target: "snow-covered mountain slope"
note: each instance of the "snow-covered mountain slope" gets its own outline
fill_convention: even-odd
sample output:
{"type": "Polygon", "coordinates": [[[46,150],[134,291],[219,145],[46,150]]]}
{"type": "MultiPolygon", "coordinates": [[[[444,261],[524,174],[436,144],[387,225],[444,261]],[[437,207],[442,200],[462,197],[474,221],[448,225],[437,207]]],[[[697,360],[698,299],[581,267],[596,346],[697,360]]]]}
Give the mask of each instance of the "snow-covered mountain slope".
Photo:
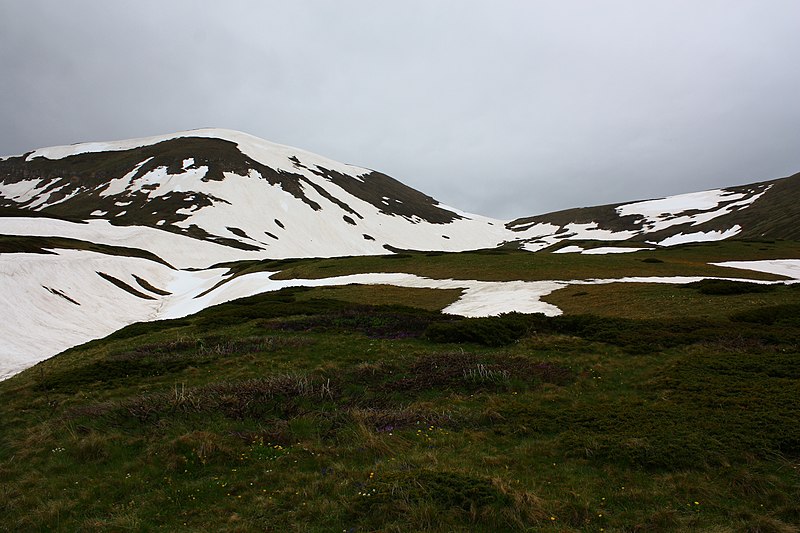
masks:
{"type": "Polygon", "coordinates": [[[800,173],[786,178],[734,187],[683,194],[660,199],[567,210],[515,220],[508,223],[507,228],[518,235],[515,241],[519,241],[523,248],[535,251],[565,240],[597,240],[638,242],[664,246],[693,242],[715,241],[730,238],[768,238],[797,239],[800,235],[800,173]]]}
{"type": "MultiPolygon", "coordinates": [[[[569,210],[512,221],[495,220],[450,208],[386,175],[229,130],[207,129],[133,140],[52,147],[0,159],[0,379],[71,346],[106,335],[132,322],[183,316],[214,304],[284,286],[263,273],[244,276],[218,286],[230,272],[213,265],[241,260],[383,254],[400,250],[454,251],[509,246],[533,251],[560,248],[560,252],[600,253],[623,252],[682,243],[738,237],[800,238],[800,176],[655,200],[569,210]],[[605,246],[586,246],[589,240],[604,241],[605,246]]],[[[563,282],[519,282],[493,283],[465,280],[427,280],[404,274],[297,281],[293,284],[388,283],[417,287],[462,288],[465,295],[448,310],[464,314],[488,314],[512,310],[556,312],[541,305],[537,298],[563,282]]]]}
{"type": "Polygon", "coordinates": [[[0,379],[22,370],[69,347],[106,335],[133,322],[155,319],[161,303],[159,295],[141,287],[134,276],[151,284],[155,288],[167,286],[176,271],[160,263],[134,257],[115,256],[86,251],[60,250],[51,254],[24,253],[18,254],[0,254],[0,305],[4,311],[0,323],[0,379]],[[112,279],[122,281],[139,291],[139,296],[115,286],[112,279]]]}
{"type": "Polygon", "coordinates": [[[0,234],[41,234],[52,229],[44,219],[9,222],[10,215],[58,218],[78,225],[59,224],[58,233],[88,240],[114,241],[134,235],[144,248],[182,258],[176,264],[204,267],[220,260],[381,254],[398,249],[455,251],[509,245],[535,251],[569,240],[632,241],[665,245],[739,237],[800,238],[800,176],[661,199],[568,210],[509,221],[496,220],[452,209],[380,172],[341,163],[298,149],[276,144],[240,132],[218,129],[204,129],[146,138],[45,148],[0,160],[0,234]]]}
{"type": "Polygon", "coordinates": [[[76,220],[107,220],[114,226],[147,227],[214,243],[254,254],[244,255],[273,258],[380,254],[392,249],[462,250],[497,246],[507,233],[501,222],[447,208],[431,198],[379,172],[340,163],[297,149],[275,144],[238,132],[208,129],[157,137],[108,143],[94,143],[42,149],[0,161],[0,196],[5,207],[76,220]]]}

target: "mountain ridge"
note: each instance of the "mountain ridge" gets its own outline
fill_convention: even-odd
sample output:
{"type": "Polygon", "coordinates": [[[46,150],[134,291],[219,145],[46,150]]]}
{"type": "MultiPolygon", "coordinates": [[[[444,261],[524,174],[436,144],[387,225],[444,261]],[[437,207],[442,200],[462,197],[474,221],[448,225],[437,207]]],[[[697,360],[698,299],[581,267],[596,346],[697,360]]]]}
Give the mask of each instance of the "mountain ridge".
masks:
{"type": "Polygon", "coordinates": [[[739,238],[798,238],[800,231],[793,222],[799,215],[796,199],[800,199],[800,175],[662,198],[563,210],[510,220],[493,219],[453,209],[379,171],[343,164],[300,149],[273,143],[237,131],[209,128],[130,140],[86,143],[40,149],[0,159],[0,206],[6,214],[14,210],[70,220],[106,219],[114,226],[147,226],[273,258],[358,255],[410,249],[454,251],[511,245],[534,252],[566,240],[589,240],[660,244],[739,238]],[[649,219],[635,208],[661,202],[667,215],[649,219]],[[298,224],[287,230],[286,212],[298,213],[298,224]],[[241,196],[231,198],[231,190],[248,189],[241,196]],[[209,219],[226,219],[224,224],[209,219]]]}

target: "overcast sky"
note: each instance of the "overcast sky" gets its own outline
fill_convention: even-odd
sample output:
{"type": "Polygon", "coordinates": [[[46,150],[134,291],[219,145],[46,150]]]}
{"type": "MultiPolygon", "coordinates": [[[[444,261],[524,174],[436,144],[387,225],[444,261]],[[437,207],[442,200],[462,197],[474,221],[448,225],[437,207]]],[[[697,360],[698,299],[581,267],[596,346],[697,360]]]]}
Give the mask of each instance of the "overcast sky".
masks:
{"type": "Polygon", "coordinates": [[[0,154],[11,155],[44,146],[137,137],[203,127],[233,128],[342,161],[380,170],[448,204],[468,211],[505,219],[566,208],[641,199],[780,177],[800,171],[800,2],[793,0],[711,0],[395,1],[138,0],[122,1],[0,0],[0,154]]]}

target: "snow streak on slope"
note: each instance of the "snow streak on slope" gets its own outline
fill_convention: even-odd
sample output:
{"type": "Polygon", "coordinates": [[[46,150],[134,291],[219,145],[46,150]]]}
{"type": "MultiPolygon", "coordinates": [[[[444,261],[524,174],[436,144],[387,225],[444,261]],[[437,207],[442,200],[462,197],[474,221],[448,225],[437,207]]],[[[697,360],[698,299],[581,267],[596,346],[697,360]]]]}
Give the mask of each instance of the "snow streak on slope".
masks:
{"type": "Polygon", "coordinates": [[[658,245],[663,246],[671,246],[681,244],[699,242],[709,242],[722,240],[733,237],[741,232],[742,228],[738,225],[734,225],[733,227],[723,231],[713,230],[705,232],[697,232],[686,234],[678,233],[659,242],[658,245]]]}
{"type": "MultiPolygon", "coordinates": [[[[105,220],[91,220],[84,224],[45,218],[9,217],[0,217],[0,235],[41,236],[64,237],[113,246],[122,246],[149,251],[176,268],[206,268],[216,263],[246,259],[260,259],[259,253],[239,250],[221,245],[147,227],[131,226],[114,226],[105,220]]],[[[0,258],[5,260],[20,256],[17,254],[1,254],[0,258]]]]}
{"type": "MultiPolygon", "coordinates": [[[[422,219],[411,221],[402,217],[384,215],[374,206],[358,198],[350,197],[347,205],[361,217],[348,216],[332,201],[311,188],[305,191],[306,197],[322,207],[317,211],[298,201],[280,187],[233,174],[227,174],[224,182],[208,182],[204,187],[204,192],[225,201],[186,212],[189,218],[175,225],[187,228],[194,225],[212,234],[238,240],[264,249],[262,257],[276,258],[382,254],[387,252],[385,245],[400,249],[435,250],[453,251],[497,246],[505,237],[502,223],[493,224],[491,220],[476,216],[459,219],[447,224],[433,224],[422,219]],[[264,220],[261,206],[278,206],[270,215],[275,219],[264,220]]],[[[348,194],[336,185],[328,183],[325,188],[336,198],[343,198],[348,194]]]]}
{"type": "Polygon", "coordinates": [[[654,241],[663,246],[692,242],[722,240],[736,235],[746,228],[722,218],[747,209],[760,199],[773,187],[773,183],[759,183],[753,185],[683,194],[659,199],[622,204],[573,209],[511,221],[506,227],[514,233],[522,244],[522,248],[531,251],[538,251],[565,240],[654,241]]]}
{"type": "Polygon", "coordinates": [[[638,233],[634,231],[616,231],[605,229],[595,222],[588,223],[570,223],[560,228],[551,224],[538,224],[518,233],[516,237],[522,241],[521,248],[528,251],[536,252],[565,240],[586,240],[623,241],[635,237],[638,233]]]}
{"type": "Polygon", "coordinates": [[[615,209],[622,216],[637,216],[642,217],[634,223],[642,224],[644,232],[656,232],[674,226],[689,223],[693,225],[697,225],[750,205],[766,193],[769,187],[765,187],[755,194],[718,189],[678,195],[656,200],[652,200],[621,205],[615,209]]]}

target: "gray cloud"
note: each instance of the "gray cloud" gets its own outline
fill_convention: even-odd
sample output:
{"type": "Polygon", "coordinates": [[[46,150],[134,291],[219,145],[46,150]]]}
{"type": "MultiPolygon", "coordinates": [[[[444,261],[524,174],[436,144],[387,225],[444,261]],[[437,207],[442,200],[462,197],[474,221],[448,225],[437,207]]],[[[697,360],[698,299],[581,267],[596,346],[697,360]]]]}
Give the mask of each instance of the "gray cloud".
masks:
{"type": "Polygon", "coordinates": [[[461,2],[420,0],[392,3],[361,1],[230,1],[224,3],[140,0],[135,2],[0,0],[0,154],[15,154],[40,146],[141,136],[207,126],[232,128],[388,173],[452,206],[503,219],[571,207],[632,200],[777,177],[800,171],[800,73],[795,56],[800,47],[800,4],[792,0],[614,1],[461,2]]]}

